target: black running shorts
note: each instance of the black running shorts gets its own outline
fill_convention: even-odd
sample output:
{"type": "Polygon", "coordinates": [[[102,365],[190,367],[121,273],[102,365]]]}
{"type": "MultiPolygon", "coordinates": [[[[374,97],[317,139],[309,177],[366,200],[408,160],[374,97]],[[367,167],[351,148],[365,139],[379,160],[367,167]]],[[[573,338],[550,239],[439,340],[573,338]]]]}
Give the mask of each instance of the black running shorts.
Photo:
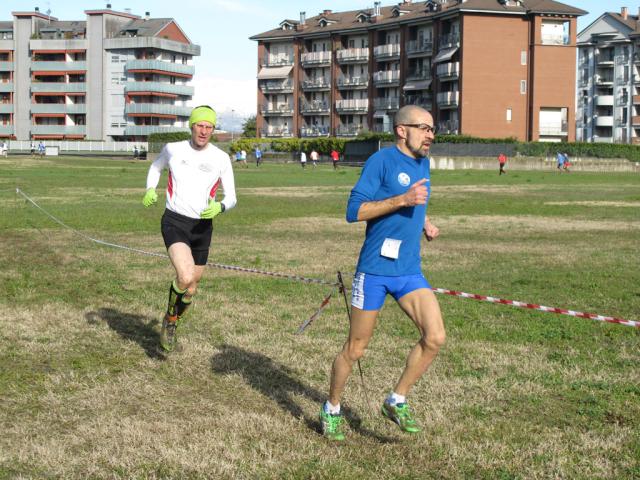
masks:
{"type": "Polygon", "coordinates": [[[161,231],[167,250],[172,244],[181,242],[187,244],[190,248],[196,265],[205,265],[207,262],[212,235],[212,221],[209,219],[194,219],[174,212],[169,210],[165,210],[161,222],[161,231]]]}

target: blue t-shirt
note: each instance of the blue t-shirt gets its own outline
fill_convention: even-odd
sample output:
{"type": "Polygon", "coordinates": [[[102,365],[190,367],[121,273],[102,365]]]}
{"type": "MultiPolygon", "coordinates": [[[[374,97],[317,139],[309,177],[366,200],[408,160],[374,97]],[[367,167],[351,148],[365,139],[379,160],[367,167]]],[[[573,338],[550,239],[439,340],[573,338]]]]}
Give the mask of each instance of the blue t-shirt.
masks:
{"type": "MultiPolygon", "coordinates": [[[[404,207],[390,214],[367,221],[366,235],[357,266],[357,271],[376,275],[397,276],[417,274],[421,273],[420,244],[428,205],[417,205],[412,207],[404,207]],[[382,255],[382,247],[386,239],[401,241],[397,258],[391,258],[382,255]]],[[[427,179],[426,185],[430,195],[430,168],[429,159],[425,157],[416,159],[406,155],[395,146],[380,150],[369,158],[365,164],[360,178],[351,192],[347,207],[346,217],[348,222],[357,222],[358,211],[362,203],[382,200],[403,194],[416,182],[423,178],[427,179]]]]}

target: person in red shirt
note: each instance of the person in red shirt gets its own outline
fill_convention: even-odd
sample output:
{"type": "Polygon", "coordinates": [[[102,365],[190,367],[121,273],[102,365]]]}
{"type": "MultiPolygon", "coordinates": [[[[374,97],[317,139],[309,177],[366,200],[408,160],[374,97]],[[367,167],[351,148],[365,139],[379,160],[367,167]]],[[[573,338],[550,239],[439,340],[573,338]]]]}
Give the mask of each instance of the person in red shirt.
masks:
{"type": "Polygon", "coordinates": [[[504,169],[507,160],[507,156],[503,153],[500,153],[498,157],[499,165],[499,175],[506,174],[506,172],[504,169]]]}
{"type": "Polygon", "coordinates": [[[339,153],[334,149],[333,149],[330,154],[333,163],[333,167],[335,171],[337,168],[337,163],[339,160],[339,153]]]}

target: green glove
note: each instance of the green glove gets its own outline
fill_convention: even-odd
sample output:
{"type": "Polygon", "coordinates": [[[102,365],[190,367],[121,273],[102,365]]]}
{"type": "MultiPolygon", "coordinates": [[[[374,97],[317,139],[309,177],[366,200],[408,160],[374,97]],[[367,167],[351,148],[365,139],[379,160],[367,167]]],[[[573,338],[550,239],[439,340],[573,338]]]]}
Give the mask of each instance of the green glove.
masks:
{"type": "Polygon", "coordinates": [[[145,207],[149,207],[157,202],[158,197],[156,193],[155,188],[148,188],[143,198],[142,202],[145,207]]]}
{"type": "Polygon", "coordinates": [[[209,201],[209,205],[206,209],[201,212],[201,218],[206,219],[213,219],[219,214],[224,211],[224,207],[221,202],[217,202],[213,199],[209,201]]]}

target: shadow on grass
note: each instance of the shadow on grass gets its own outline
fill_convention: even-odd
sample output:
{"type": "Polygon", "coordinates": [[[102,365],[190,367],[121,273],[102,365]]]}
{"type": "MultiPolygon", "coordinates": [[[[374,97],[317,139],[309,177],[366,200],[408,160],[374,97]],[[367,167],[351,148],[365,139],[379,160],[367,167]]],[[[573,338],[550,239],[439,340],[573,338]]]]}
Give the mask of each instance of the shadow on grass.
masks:
{"type": "Polygon", "coordinates": [[[159,350],[159,334],[155,326],[159,323],[157,319],[150,318],[140,315],[127,313],[111,308],[101,308],[96,311],[88,312],[85,316],[88,323],[93,325],[97,324],[101,321],[106,322],[109,327],[120,335],[123,339],[134,341],[142,347],[148,357],[159,360],[165,360],[166,356],[159,350]]]}
{"type": "MultiPolygon", "coordinates": [[[[296,418],[302,418],[310,429],[320,433],[320,424],[316,416],[310,417],[304,413],[302,407],[295,402],[294,396],[302,395],[315,402],[319,411],[321,405],[326,399],[326,395],[304,384],[295,378],[295,373],[285,366],[275,362],[270,358],[262,354],[248,351],[241,348],[225,344],[220,347],[221,352],[213,356],[211,360],[212,371],[219,374],[237,374],[242,376],[248,385],[261,393],[277,402],[280,407],[296,418]]],[[[357,414],[347,407],[343,407],[343,413],[352,430],[363,436],[370,437],[382,443],[395,443],[398,439],[380,435],[364,427],[361,419],[357,414]]]]}

